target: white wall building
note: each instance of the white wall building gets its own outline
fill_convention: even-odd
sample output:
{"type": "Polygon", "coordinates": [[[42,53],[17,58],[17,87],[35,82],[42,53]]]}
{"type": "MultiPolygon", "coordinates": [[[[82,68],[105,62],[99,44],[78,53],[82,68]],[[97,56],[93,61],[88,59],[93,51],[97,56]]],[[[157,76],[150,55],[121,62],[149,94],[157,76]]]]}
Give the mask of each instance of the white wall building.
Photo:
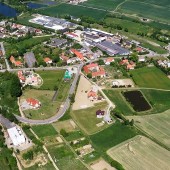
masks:
{"type": "Polygon", "coordinates": [[[23,132],[19,127],[15,126],[14,127],[7,129],[7,131],[12,142],[14,146],[18,146],[26,142],[26,139],[23,132]]]}

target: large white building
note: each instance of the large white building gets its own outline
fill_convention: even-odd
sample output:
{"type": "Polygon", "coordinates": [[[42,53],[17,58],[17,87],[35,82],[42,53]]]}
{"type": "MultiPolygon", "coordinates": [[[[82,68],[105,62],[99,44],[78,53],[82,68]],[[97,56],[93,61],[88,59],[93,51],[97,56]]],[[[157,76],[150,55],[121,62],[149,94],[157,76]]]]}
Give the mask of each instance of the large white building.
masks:
{"type": "Polygon", "coordinates": [[[25,137],[23,132],[18,126],[14,126],[14,127],[7,129],[7,131],[12,142],[14,146],[20,146],[20,145],[25,143],[26,141],[26,137],[25,137]]]}

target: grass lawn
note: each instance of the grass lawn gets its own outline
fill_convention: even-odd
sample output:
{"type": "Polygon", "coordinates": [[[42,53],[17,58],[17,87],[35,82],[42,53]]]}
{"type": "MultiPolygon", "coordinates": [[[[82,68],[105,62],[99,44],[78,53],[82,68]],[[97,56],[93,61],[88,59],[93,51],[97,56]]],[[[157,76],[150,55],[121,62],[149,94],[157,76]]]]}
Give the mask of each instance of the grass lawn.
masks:
{"type": "Polygon", "coordinates": [[[55,85],[56,86],[58,87],[58,91],[56,99],[56,101],[61,102],[65,101],[66,98],[68,94],[70,87],[71,81],[73,80],[71,80],[68,82],[64,82],[63,77],[64,79],[64,76],[65,70],[58,70],[56,71],[38,71],[37,73],[41,76],[43,80],[43,85],[38,89],[45,90],[54,90],[55,85]]]}
{"type": "Polygon", "coordinates": [[[132,71],[129,72],[132,74],[132,75],[134,82],[140,87],[152,88],[163,89],[170,89],[170,80],[162,71],[155,67],[146,67],[144,68],[136,69],[132,71]]]}
{"type": "Polygon", "coordinates": [[[135,112],[125,100],[123,96],[122,95],[120,90],[103,90],[104,92],[108,97],[116,106],[116,110],[118,110],[125,115],[134,115],[135,113],[135,112]]]}
{"type": "Polygon", "coordinates": [[[148,134],[153,137],[161,143],[170,149],[170,130],[169,132],[170,126],[170,110],[167,111],[163,113],[151,115],[139,116],[131,116],[127,117],[130,119],[134,119],[135,123],[135,125],[144,131],[148,134]]]}
{"type": "Polygon", "coordinates": [[[135,112],[131,107],[129,104],[122,95],[121,92],[122,91],[117,89],[109,90],[105,89],[104,92],[109,98],[116,106],[116,110],[120,111],[122,113],[126,116],[135,115],[140,115],[151,114],[160,113],[165,111],[169,109],[170,109],[170,92],[166,91],[153,90],[149,89],[144,89],[140,90],[151,105],[152,107],[152,109],[146,112],[135,112]]]}
{"type": "Polygon", "coordinates": [[[42,90],[54,90],[54,87],[57,86],[59,87],[64,77],[65,70],[60,70],[54,71],[56,70],[52,71],[54,70],[50,71],[37,71],[37,72],[41,77],[43,80],[43,85],[39,88],[42,90]]]}
{"type": "Polygon", "coordinates": [[[24,91],[23,94],[20,99],[20,100],[22,104],[22,101],[26,99],[31,97],[32,98],[38,99],[41,103],[41,107],[37,110],[29,109],[30,110],[25,110],[24,112],[26,116],[27,117],[33,119],[45,119],[51,117],[56,114],[58,109],[60,108],[61,102],[59,101],[53,101],[52,103],[52,98],[55,92],[54,91],[44,90],[37,90],[33,89],[29,90],[28,89],[24,91]]]}
{"type": "Polygon", "coordinates": [[[102,122],[103,119],[98,119],[96,116],[96,111],[100,109],[103,110],[105,110],[107,108],[107,104],[106,102],[102,102],[97,104],[93,107],[88,108],[80,110],[76,110],[71,112],[72,117],[79,126],[84,132],[88,134],[92,134],[101,130],[107,127],[108,125],[105,124],[105,125],[98,127],[95,125],[97,124],[101,122],[102,122]]]}
{"type": "Polygon", "coordinates": [[[143,90],[145,89],[141,90],[145,96],[148,100],[151,105],[152,105],[153,109],[154,112],[156,113],[160,113],[165,111],[169,109],[170,109],[170,91],[166,91],[150,90],[143,90]]]}
{"type": "Polygon", "coordinates": [[[128,170],[135,170],[152,169],[157,170],[166,169],[168,170],[170,166],[170,162],[169,160],[170,156],[170,152],[167,150],[163,148],[149,139],[143,136],[137,136],[129,140],[124,142],[108,150],[107,152],[110,157],[115,160],[122,164],[125,169],[128,170]]]}
{"type": "Polygon", "coordinates": [[[125,0],[109,0],[105,1],[101,0],[87,0],[89,1],[85,1],[83,4],[83,5],[97,8],[109,10],[114,10],[118,5],[124,1],[125,0]]]}
{"type": "Polygon", "coordinates": [[[46,8],[38,10],[41,13],[45,15],[53,16],[54,17],[58,17],[62,15],[62,16],[64,15],[68,15],[66,14],[71,15],[76,17],[87,16],[92,17],[96,19],[102,19],[107,13],[107,11],[103,11],[90,8],[83,7],[81,6],[66,4],[63,3],[57,6],[46,8]]]}
{"type": "Polygon", "coordinates": [[[50,154],[56,163],[56,164],[60,170],[87,170],[86,166],[85,168],[84,165],[77,159],[76,159],[74,154],[67,145],[54,145],[52,146],[48,146],[47,148],[50,154]]]}
{"type": "Polygon", "coordinates": [[[63,129],[67,132],[72,132],[79,129],[77,127],[76,125],[72,119],[68,119],[70,120],[59,121],[52,124],[55,129],[56,129],[59,133],[61,129],[63,129]]]}
{"type": "Polygon", "coordinates": [[[107,128],[100,132],[90,136],[91,142],[92,140],[93,145],[98,151],[103,152],[104,152],[110,148],[122,142],[135,136],[139,134],[139,132],[133,127],[122,125],[120,122],[116,121],[113,125],[107,128]]]}
{"type": "Polygon", "coordinates": [[[32,126],[33,131],[36,133],[39,138],[44,138],[42,137],[57,135],[57,131],[55,129],[51,124],[46,124],[48,125],[44,125],[32,126]]]}

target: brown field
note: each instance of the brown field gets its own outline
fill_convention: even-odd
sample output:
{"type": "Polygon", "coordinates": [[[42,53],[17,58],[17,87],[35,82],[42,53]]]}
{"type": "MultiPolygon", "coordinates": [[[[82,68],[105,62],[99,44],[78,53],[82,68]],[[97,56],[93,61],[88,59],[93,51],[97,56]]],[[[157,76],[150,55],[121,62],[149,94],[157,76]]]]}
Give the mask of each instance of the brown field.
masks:
{"type": "Polygon", "coordinates": [[[108,150],[107,153],[111,158],[117,161],[127,170],[169,170],[170,164],[170,152],[152,141],[144,136],[139,136],[139,135],[118,145],[108,150]]]}
{"type": "Polygon", "coordinates": [[[71,132],[77,130],[77,126],[72,119],[68,119],[70,120],[61,121],[53,123],[53,126],[59,133],[61,129],[63,129],[67,132],[71,132]]]}
{"type": "Polygon", "coordinates": [[[144,131],[148,134],[153,137],[160,142],[165,145],[169,148],[170,148],[170,114],[170,110],[167,111],[159,114],[146,115],[144,116],[128,116],[129,120],[134,119],[135,123],[136,126],[144,131]]]}

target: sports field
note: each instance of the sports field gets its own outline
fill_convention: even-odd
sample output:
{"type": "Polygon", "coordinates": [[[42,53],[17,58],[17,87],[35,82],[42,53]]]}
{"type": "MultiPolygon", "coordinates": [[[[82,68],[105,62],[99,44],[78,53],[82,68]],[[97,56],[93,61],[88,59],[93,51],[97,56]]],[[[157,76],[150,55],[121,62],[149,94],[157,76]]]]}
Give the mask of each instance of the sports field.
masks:
{"type": "Polygon", "coordinates": [[[169,170],[170,164],[169,157],[170,159],[170,152],[167,150],[163,148],[149,139],[143,136],[137,136],[116,146],[108,150],[107,153],[111,158],[121,163],[126,170],[160,170],[164,169],[165,170],[169,170]]]}
{"type": "Polygon", "coordinates": [[[151,88],[164,89],[170,89],[170,80],[162,71],[155,67],[146,67],[144,68],[136,69],[129,72],[133,75],[132,76],[134,81],[139,87],[151,88]]]}
{"type": "Polygon", "coordinates": [[[148,0],[141,2],[141,0],[137,0],[135,1],[127,1],[120,6],[118,10],[118,12],[132,14],[137,14],[138,16],[142,16],[148,18],[150,18],[155,20],[159,20],[163,21],[167,23],[170,21],[170,13],[169,2],[168,0],[161,0],[162,3],[156,3],[160,1],[154,0],[148,0]]]}
{"type": "Polygon", "coordinates": [[[131,119],[129,120],[134,119],[135,123],[135,125],[160,142],[165,145],[169,148],[170,148],[170,114],[170,110],[167,111],[163,113],[151,115],[141,116],[131,116],[127,118],[131,119]]]}
{"type": "Polygon", "coordinates": [[[104,0],[106,1],[100,0],[89,0],[85,2],[84,1],[83,5],[97,8],[109,10],[113,10],[121,3],[125,1],[123,0],[104,0]]]}
{"type": "Polygon", "coordinates": [[[87,16],[97,19],[102,19],[107,13],[107,11],[98,10],[96,9],[88,8],[81,6],[66,4],[62,3],[64,4],[61,4],[57,6],[47,8],[39,10],[39,12],[45,15],[47,15],[55,17],[66,15],[71,15],[76,17],[87,16]]]}

